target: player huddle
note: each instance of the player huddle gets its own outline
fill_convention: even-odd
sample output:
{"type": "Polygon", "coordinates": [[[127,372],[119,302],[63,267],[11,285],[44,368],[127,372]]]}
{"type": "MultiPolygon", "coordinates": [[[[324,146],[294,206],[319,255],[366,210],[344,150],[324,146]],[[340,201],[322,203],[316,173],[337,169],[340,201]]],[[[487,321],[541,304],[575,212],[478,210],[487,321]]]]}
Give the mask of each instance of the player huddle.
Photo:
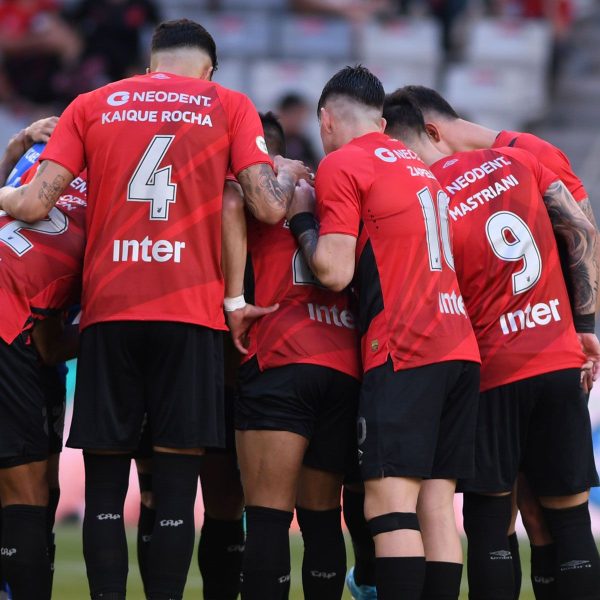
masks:
{"type": "Polygon", "coordinates": [[[137,551],[147,599],[181,599],[194,548],[194,503],[199,475],[206,508],[197,557],[207,600],[284,600],[290,589],[289,528],[295,511],[304,541],[302,584],[307,600],[341,599],[345,579],[355,600],[458,599],[462,570],[462,549],[452,506],[456,489],[464,493],[464,526],[467,534],[469,598],[511,600],[519,596],[521,574],[514,524],[517,500],[532,544],[532,578],[536,598],[600,600],[600,559],[592,534],[587,501],[590,487],[598,484],[586,400],[600,362],[600,345],[594,333],[598,285],[597,232],[585,190],[560,151],[532,135],[489,130],[461,119],[436,91],[411,85],[387,95],[378,79],[363,66],[342,68],[324,87],[317,109],[325,156],[314,177],[301,162],[285,159],[285,136],[273,114],[258,115],[248,98],[211,81],[217,62],[214,40],[199,24],[184,20],[162,23],[154,33],[149,73],[113,83],[76,98],[57,123],[34,124],[17,142],[50,141],[16,187],[0,189],[1,293],[5,307],[0,325],[0,479],[2,576],[15,600],[51,598],[52,529],[58,496],[54,409],[64,396],[57,367],[40,367],[78,354],[77,388],[68,446],[83,449],[86,482],[83,548],[92,600],[124,600],[128,567],[123,511],[132,457],[136,459],[142,494],[137,551]],[[341,526],[340,497],[356,560],[346,578],[346,555],[341,526]],[[64,312],[82,300],[79,338],[64,312]]]}

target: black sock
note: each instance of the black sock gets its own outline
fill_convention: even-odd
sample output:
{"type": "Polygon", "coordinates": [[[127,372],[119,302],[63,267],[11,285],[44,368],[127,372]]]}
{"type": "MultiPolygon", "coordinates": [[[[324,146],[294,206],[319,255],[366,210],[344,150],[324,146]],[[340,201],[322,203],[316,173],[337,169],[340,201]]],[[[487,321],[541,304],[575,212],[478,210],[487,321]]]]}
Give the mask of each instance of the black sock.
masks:
{"type": "Polygon", "coordinates": [[[467,493],[464,496],[463,510],[464,526],[468,541],[467,568],[470,600],[479,600],[491,598],[495,600],[514,600],[514,572],[512,556],[507,532],[510,525],[512,508],[510,495],[496,497],[467,493]]]}
{"type": "Polygon", "coordinates": [[[45,600],[50,597],[50,569],[47,548],[47,534],[46,530],[47,510],[46,506],[10,505],[2,508],[2,537],[0,554],[3,568],[3,574],[11,588],[13,600],[45,600]]]}
{"type": "Polygon", "coordinates": [[[154,600],[181,600],[193,552],[195,539],[194,518],[194,504],[197,490],[200,460],[201,456],[155,452],[154,457],[154,469],[153,482],[156,511],[155,524],[149,554],[148,597],[154,600]]]}
{"type": "Polygon", "coordinates": [[[376,579],[375,574],[375,551],[374,542],[364,515],[364,492],[360,493],[343,488],[343,513],[345,522],[351,537],[355,557],[354,578],[357,585],[375,586],[376,579]]]}
{"type": "Polygon", "coordinates": [[[98,455],[84,452],[85,476],[85,512],[83,524],[83,550],[92,598],[106,598],[108,593],[125,594],[128,569],[128,554],[123,515],[124,503],[128,487],[131,458],[126,455],[98,455]]]}
{"type": "Polygon", "coordinates": [[[593,600],[600,600],[600,559],[592,532],[588,504],[587,502],[578,506],[566,509],[554,509],[542,508],[556,548],[556,563],[557,567],[555,572],[557,589],[557,596],[561,598],[593,600]]]}
{"type": "Polygon", "coordinates": [[[137,550],[138,564],[143,585],[145,591],[147,589],[148,579],[148,558],[152,537],[156,513],[155,509],[148,507],[140,502],[140,511],[138,520],[137,535],[137,550]]]}
{"type": "Polygon", "coordinates": [[[425,557],[378,557],[376,561],[377,595],[378,600],[420,600],[425,580],[425,557]]]}
{"type": "Polygon", "coordinates": [[[460,594],[460,590],[463,564],[457,563],[431,561],[427,561],[425,571],[425,580],[421,600],[457,600],[460,594]]]}
{"type": "Polygon", "coordinates": [[[213,519],[205,513],[198,548],[198,564],[203,581],[203,594],[205,600],[234,600],[238,597],[241,587],[241,574],[245,539],[242,519],[229,521],[225,520],[213,519]]]}
{"type": "Polygon", "coordinates": [[[47,525],[48,547],[48,551],[50,567],[50,587],[52,587],[54,572],[54,564],[56,551],[55,538],[53,531],[54,527],[57,509],[60,497],[60,488],[49,488],[49,501],[47,509],[47,525]]]}
{"type": "Polygon", "coordinates": [[[290,587],[290,563],[289,530],[293,516],[292,512],[257,506],[246,506],[246,518],[247,534],[243,565],[242,600],[280,600],[286,597],[290,587]]]}
{"type": "Polygon", "coordinates": [[[513,565],[514,589],[513,600],[519,600],[522,583],[522,570],[520,556],[520,551],[518,537],[516,532],[508,536],[509,544],[512,557],[513,565]]]}
{"type": "Polygon", "coordinates": [[[304,543],[304,552],[302,568],[302,576],[304,595],[305,600],[331,600],[340,599],[343,592],[346,569],[346,556],[345,545],[341,525],[341,508],[322,511],[314,511],[297,507],[296,512],[304,543]]]}
{"type": "Polygon", "coordinates": [[[536,600],[553,600],[556,596],[556,580],[555,576],[556,564],[556,553],[555,544],[551,544],[540,546],[531,545],[531,578],[533,590],[536,600]]]}

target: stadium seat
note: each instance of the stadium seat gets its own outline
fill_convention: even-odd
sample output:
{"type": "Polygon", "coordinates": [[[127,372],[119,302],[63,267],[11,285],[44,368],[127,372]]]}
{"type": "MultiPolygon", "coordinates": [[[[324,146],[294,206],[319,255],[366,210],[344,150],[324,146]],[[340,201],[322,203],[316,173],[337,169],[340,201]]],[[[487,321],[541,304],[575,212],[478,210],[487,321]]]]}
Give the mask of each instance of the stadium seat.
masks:
{"type": "Polygon", "coordinates": [[[365,66],[369,68],[381,81],[387,94],[400,87],[406,85],[422,85],[433,88],[437,87],[437,70],[432,68],[421,68],[412,64],[396,61],[365,61],[365,66]]]}
{"type": "Polygon", "coordinates": [[[299,58],[344,59],[353,56],[352,39],[352,31],[349,22],[343,19],[313,16],[297,16],[287,15],[277,20],[276,34],[278,35],[278,56],[285,58],[299,58]]]}

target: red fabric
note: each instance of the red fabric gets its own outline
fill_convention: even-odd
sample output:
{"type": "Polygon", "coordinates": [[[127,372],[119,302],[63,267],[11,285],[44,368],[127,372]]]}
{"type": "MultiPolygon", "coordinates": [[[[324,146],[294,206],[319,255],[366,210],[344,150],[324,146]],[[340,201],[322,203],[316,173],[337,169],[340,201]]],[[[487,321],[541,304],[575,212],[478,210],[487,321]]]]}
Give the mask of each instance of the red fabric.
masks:
{"type": "Polygon", "coordinates": [[[359,379],[361,372],[358,337],[354,316],[350,307],[349,292],[336,293],[321,287],[308,267],[293,237],[285,220],[272,226],[261,223],[248,215],[248,251],[251,258],[255,283],[255,301],[260,307],[280,303],[279,309],[257,321],[250,332],[249,359],[256,354],[261,370],[296,363],[314,364],[338,370],[359,379]]]}
{"type": "Polygon", "coordinates": [[[434,199],[441,190],[437,181],[415,154],[399,142],[383,134],[373,133],[356,139],[325,158],[318,169],[316,180],[317,205],[322,235],[340,233],[358,237],[356,256],[364,371],[382,364],[391,356],[395,370],[411,368],[448,360],[479,360],[477,345],[468,318],[458,310],[441,310],[442,295],[447,294],[459,300],[460,293],[454,272],[447,265],[438,263],[433,270],[430,264],[426,224],[417,192],[430,193],[434,199]]]}
{"type": "MultiPolygon", "coordinates": [[[[25,329],[34,311],[59,311],[79,302],[81,290],[81,277],[85,238],[86,188],[84,175],[74,180],[66,192],[59,200],[47,219],[32,225],[22,224],[22,228],[15,225],[18,221],[0,212],[0,276],[0,305],[3,317],[0,321],[0,337],[9,344],[25,329]]],[[[23,183],[27,183],[35,173],[37,167],[33,167],[23,176],[23,183]]]]}
{"type": "Polygon", "coordinates": [[[547,372],[568,368],[578,368],[585,362],[573,325],[569,301],[563,278],[553,230],[542,196],[557,177],[528,152],[513,147],[460,153],[432,164],[432,170],[450,197],[450,217],[456,270],[467,309],[475,330],[482,358],[481,389],[485,390],[547,372]],[[512,260],[507,260],[512,245],[512,260]]]}
{"type": "Polygon", "coordinates": [[[572,169],[569,159],[560,149],[546,141],[532,134],[507,131],[501,131],[498,135],[492,148],[500,148],[508,146],[516,138],[516,142],[511,146],[526,150],[532,154],[546,167],[558,176],[578,202],[579,202],[589,197],[581,180],[575,174],[572,169]]]}
{"type": "Polygon", "coordinates": [[[95,322],[118,320],[160,320],[192,323],[216,329],[225,329],[222,307],[224,288],[221,270],[221,215],[223,182],[229,168],[235,174],[256,163],[271,163],[264,149],[262,126],[257,112],[247,97],[212,82],[162,73],[154,73],[123,80],[78,97],[66,110],[41,158],[57,162],[75,174],[87,165],[89,176],[88,240],[83,277],[83,328],[95,322]]]}

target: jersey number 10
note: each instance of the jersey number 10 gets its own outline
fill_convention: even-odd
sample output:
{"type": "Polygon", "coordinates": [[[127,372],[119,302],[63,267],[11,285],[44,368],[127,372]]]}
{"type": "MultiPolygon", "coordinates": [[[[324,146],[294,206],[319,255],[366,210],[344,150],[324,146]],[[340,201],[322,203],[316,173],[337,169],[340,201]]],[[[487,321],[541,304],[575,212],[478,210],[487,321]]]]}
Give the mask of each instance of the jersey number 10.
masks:
{"type": "Polygon", "coordinates": [[[442,190],[438,190],[437,195],[437,208],[434,202],[431,190],[427,186],[416,193],[422,208],[425,224],[430,270],[433,271],[442,271],[442,262],[441,257],[443,253],[446,264],[454,271],[454,260],[452,252],[450,228],[448,218],[448,211],[449,199],[446,193],[442,190]]]}

